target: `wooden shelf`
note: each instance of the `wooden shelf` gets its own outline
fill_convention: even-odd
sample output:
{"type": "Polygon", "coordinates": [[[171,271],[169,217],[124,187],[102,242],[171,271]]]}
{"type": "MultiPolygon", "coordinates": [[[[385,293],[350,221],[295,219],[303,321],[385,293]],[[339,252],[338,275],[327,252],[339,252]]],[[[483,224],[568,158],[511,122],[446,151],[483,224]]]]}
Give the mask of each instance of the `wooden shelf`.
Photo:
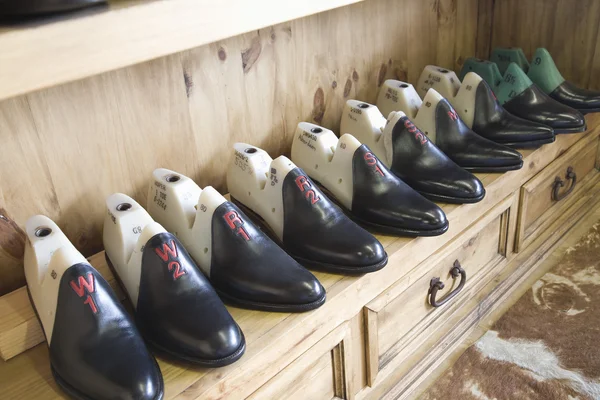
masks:
{"type": "Polygon", "coordinates": [[[114,1],[107,7],[74,14],[21,26],[15,25],[0,28],[0,100],[142,62],[283,22],[359,2],[364,0],[308,0],[291,2],[274,0],[142,0],[114,1]]]}
{"type": "MultiPolygon", "coordinates": [[[[552,161],[578,141],[600,135],[600,115],[587,116],[589,131],[581,135],[560,135],[554,144],[535,150],[522,151],[525,159],[523,169],[502,174],[486,174],[478,175],[486,187],[486,197],[480,203],[463,205],[442,204],[450,222],[450,228],[446,234],[431,238],[401,238],[389,236],[378,236],[389,255],[389,264],[382,271],[358,277],[348,277],[323,273],[315,273],[327,291],[327,302],[318,309],[307,313],[295,314],[260,312],[227,307],[246,335],[247,352],[236,364],[220,369],[201,369],[158,358],[165,381],[167,398],[246,398],[276,373],[280,371],[317,343],[327,334],[359,313],[365,305],[401,278],[408,277],[411,283],[428,272],[418,266],[424,261],[447,244],[508,195],[514,192],[552,161]]],[[[33,314],[23,288],[0,298],[0,344],[6,353],[20,354],[8,361],[0,361],[0,393],[9,398],[26,398],[47,399],[64,396],[53,380],[49,368],[48,353],[45,344],[34,345],[43,339],[39,325],[33,314]]],[[[89,260],[111,283],[113,279],[100,252],[89,260]]]]}

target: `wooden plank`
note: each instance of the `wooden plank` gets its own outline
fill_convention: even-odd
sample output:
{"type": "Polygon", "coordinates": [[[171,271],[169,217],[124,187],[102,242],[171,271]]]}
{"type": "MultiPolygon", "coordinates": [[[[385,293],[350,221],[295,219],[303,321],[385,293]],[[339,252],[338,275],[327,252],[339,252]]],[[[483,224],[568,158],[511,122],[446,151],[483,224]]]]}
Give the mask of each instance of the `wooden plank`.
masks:
{"type": "Polygon", "coordinates": [[[365,331],[365,318],[363,313],[357,313],[349,322],[349,327],[350,331],[348,340],[351,347],[350,353],[353,358],[351,362],[352,366],[350,370],[352,375],[348,380],[351,386],[348,394],[353,396],[367,385],[367,365],[365,355],[366,350],[365,331]]]}
{"type": "Polygon", "coordinates": [[[476,57],[483,59],[489,59],[491,49],[490,49],[492,37],[492,29],[495,0],[478,0],[477,23],[476,46],[475,58],[476,57]]]}
{"type": "Polygon", "coordinates": [[[594,90],[600,90],[600,30],[599,28],[595,41],[595,45],[593,51],[593,57],[592,62],[589,73],[589,79],[588,88],[594,90]]]}
{"type": "MultiPolygon", "coordinates": [[[[456,22],[457,18],[457,3],[453,0],[440,0],[435,3],[437,18],[437,28],[440,35],[437,41],[436,46],[437,50],[436,65],[445,66],[451,66],[453,70],[456,69],[455,64],[454,52],[443,51],[444,49],[453,48],[457,44],[463,44],[467,45],[468,41],[464,40],[457,40],[456,35],[458,30],[456,22]]],[[[467,18],[466,20],[472,23],[476,21],[476,18],[467,18]]],[[[470,35],[469,39],[473,40],[474,36],[470,35]]],[[[476,12],[476,8],[471,9],[476,12]]],[[[470,48],[474,48],[474,43],[470,48]]]]}
{"type": "MultiPolygon", "coordinates": [[[[379,358],[378,323],[378,312],[372,310],[368,307],[364,307],[365,331],[366,354],[367,374],[368,387],[374,387],[379,370],[379,358]]],[[[406,280],[406,286],[408,286],[408,281],[406,280]]]]}
{"type": "Polygon", "coordinates": [[[598,28],[600,23],[600,2],[593,0],[579,0],[575,3],[570,0],[530,0],[526,1],[518,0],[495,1],[493,16],[492,51],[496,46],[507,47],[522,47],[529,60],[537,47],[546,47],[552,55],[561,73],[565,78],[579,85],[586,87],[590,81],[592,67],[598,61],[594,61],[594,53],[599,32],[598,28]]]}
{"type": "Polygon", "coordinates": [[[0,294],[7,293],[24,285],[25,281],[22,263],[26,236],[22,228],[29,216],[52,211],[58,215],[62,214],[53,187],[53,183],[49,172],[43,147],[40,142],[27,98],[21,97],[0,103],[0,132],[2,136],[2,157],[0,157],[0,224],[0,294]],[[12,157],[18,153],[23,158],[17,162],[12,157]],[[27,196],[23,192],[23,188],[28,190],[27,196]]]}
{"type": "Polygon", "coordinates": [[[344,341],[349,332],[348,324],[344,323],[335,329],[282,371],[276,375],[258,390],[248,397],[252,400],[265,399],[317,399],[348,398],[343,395],[339,396],[339,391],[345,384],[345,376],[343,371],[345,367],[344,357],[350,356],[349,352],[344,355],[344,341]]]}
{"type": "Polygon", "coordinates": [[[115,2],[115,6],[93,13],[86,13],[63,20],[0,30],[0,99],[3,99],[128,66],[203,45],[264,27],[358,2],[363,0],[310,0],[290,3],[273,0],[228,0],[224,1],[198,0],[159,0],[143,2],[129,0],[125,6],[115,2]]]}
{"type": "Polygon", "coordinates": [[[525,224],[523,220],[528,211],[529,197],[529,192],[523,187],[521,187],[520,192],[519,204],[517,224],[517,228],[515,236],[515,240],[514,251],[518,253],[521,249],[525,236],[525,224]]]}
{"type": "MultiPolygon", "coordinates": [[[[92,78],[87,83],[77,82],[27,96],[37,131],[40,145],[44,149],[45,163],[52,178],[52,189],[60,206],[60,214],[47,209],[47,215],[57,221],[73,244],[88,256],[101,250],[101,227],[105,211],[105,198],[112,193],[125,191],[144,206],[146,202],[148,180],[154,168],[161,166],[187,173],[196,170],[196,157],[189,143],[193,143],[194,137],[186,108],[185,86],[179,75],[180,70],[179,59],[175,56],[157,60],[143,65],[92,78]],[[62,126],[60,135],[55,134],[55,126],[62,126]],[[161,93],[152,97],[150,93],[161,93]]],[[[30,189],[26,186],[17,191],[24,197],[30,189]]],[[[25,160],[16,161],[19,168],[29,160],[25,160]]],[[[37,173],[32,171],[30,177],[37,173]]]]}

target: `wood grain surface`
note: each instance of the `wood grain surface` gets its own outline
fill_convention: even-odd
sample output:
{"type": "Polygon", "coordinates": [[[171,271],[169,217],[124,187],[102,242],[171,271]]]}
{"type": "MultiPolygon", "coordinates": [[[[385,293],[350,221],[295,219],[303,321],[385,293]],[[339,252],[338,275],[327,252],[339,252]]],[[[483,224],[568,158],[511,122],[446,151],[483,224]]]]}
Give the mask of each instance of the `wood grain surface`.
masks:
{"type": "Polygon", "coordinates": [[[0,22],[0,99],[4,99],[125,67],[189,49],[286,21],[296,19],[364,0],[305,0],[301,1],[253,0],[109,0],[107,5],[102,5],[74,13],[60,14],[4,25],[0,22]]]}
{"type": "Polygon", "coordinates": [[[549,50],[564,78],[582,86],[600,89],[600,78],[598,77],[600,69],[600,52],[596,51],[600,33],[600,1],[594,0],[499,0],[494,2],[491,43],[490,52],[495,46],[510,47],[521,47],[530,60],[537,47],[544,47],[549,50]]]}

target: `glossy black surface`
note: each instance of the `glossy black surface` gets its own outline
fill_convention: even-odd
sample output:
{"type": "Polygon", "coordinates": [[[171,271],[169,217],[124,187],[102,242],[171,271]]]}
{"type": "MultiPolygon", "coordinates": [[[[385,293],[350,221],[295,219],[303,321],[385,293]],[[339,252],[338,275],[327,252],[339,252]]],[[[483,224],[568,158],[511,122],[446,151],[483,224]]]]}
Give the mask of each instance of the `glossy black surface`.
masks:
{"type": "Polygon", "coordinates": [[[157,400],[163,398],[163,379],[157,364],[153,357],[148,351],[137,329],[122,306],[109,285],[95,269],[88,264],[80,263],[72,266],[65,271],[59,284],[58,300],[54,326],[50,343],[50,361],[53,374],[58,384],[72,397],[78,399],[88,399],[157,400]]]}
{"type": "Polygon", "coordinates": [[[352,208],[351,212],[353,217],[366,226],[384,233],[399,234],[414,236],[437,236],[448,230],[448,223],[446,216],[440,207],[425,198],[392,173],[385,165],[379,161],[366,145],[362,145],[354,152],[352,164],[353,187],[352,208]]]}
{"type": "Polygon", "coordinates": [[[241,210],[230,202],[225,202],[216,209],[212,218],[212,256],[210,276],[212,284],[224,300],[238,306],[262,310],[296,312],[312,310],[324,304],[326,296],[325,290],[314,275],[291,257],[253,224],[241,210]]]}
{"type": "Polygon", "coordinates": [[[523,166],[522,156],[518,151],[484,138],[472,131],[460,118],[447,100],[443,99],[437,103],[435,113],[436,135],[436,146],[462,168],[475,172],[499,172],[519,169],[523,166]]]}
{"type": "Polygon", "coordinates": [[[207,279],[198,268],[182,245],[174,235],[165,232],[153,236],[146,244],[143,251],[139,293],[135,314],[136,322],[145,339],[153,346],[175,357],[207,367],[217,367],[229,365],[241,357],[245,349],[245,339],[240,329],[207,279]]]}
{"type": "Polygon", "coordinates": [[[90,6],[106,3],[106,0],[0,0],[0,18],[9,17],[14,17],[33,16],[54,13],[71,11],[90,6]]]}
{"type": "Polygon", "coordinates": [[[547,95],[538,87],[534,83],[531,86],[518,95],[512,98],[503,105],[506,110],[511,113],[522,118],[552,127],[556,133],[575,133],[585,131],[586,127],[583,115],[578,111],[570,107],[556,101],[547,95]]]}
{"type": "Polygon", "coordinates": [[[595,91],[579,88],[569,81],[565,81],[550,93],[550,97],[561,103],[571,107],[583,113],[600,112],[600,91],[595,91]]]}
{"type": "Polygon", "coordinates": [[[482,80],[478,85],[476,89],[475,106],[472,129],[478,134],[485,138],[511,147],[522,148],[538,147],[544,144],[551,143],[555,141],[554,131],[551,127],[515,116],[505,110],[497,100],[488,84],[482,80]]]}
{"type": "Polygon", "coordinates": [[[400,118],[393,128],[392,135],[393,159],[391,171],[409,185],[426,197],[432,200],[454,203],[474,203],[484,199],[485,191],[481,182],[474,175],[460,167],[449,158],[426,137],[407,117],[400,118]]]}
{"type": "Polygon", "coordinates": [[[331,202],[300,168],[295,168],[286,175],[283,184],[284,221],[283,240],[284,249],[306,267],[333,272],[356,274],[376,271],[384,267],[387,263],[387,255],[382,245],[375,237],[351,220],[335,205],[331,202]]]}

